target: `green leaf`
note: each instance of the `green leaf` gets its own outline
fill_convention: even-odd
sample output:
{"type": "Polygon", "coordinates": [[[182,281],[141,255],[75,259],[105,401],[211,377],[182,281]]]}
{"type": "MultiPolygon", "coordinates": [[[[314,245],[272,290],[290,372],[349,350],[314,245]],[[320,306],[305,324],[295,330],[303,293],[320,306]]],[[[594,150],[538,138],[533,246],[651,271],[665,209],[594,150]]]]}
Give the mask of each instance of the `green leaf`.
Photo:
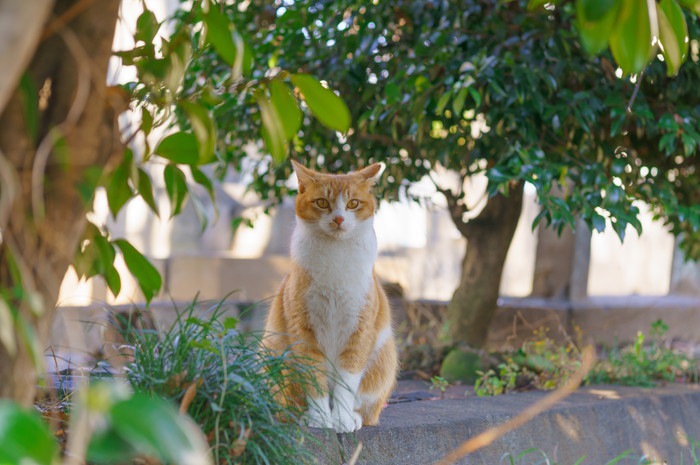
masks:
{"type": "Polygon", "coordinates": [[[202,171],[195,167],[191,167],[191,170],[194,181],[198,184],[204,187],[207,191],[211,200],[214,201],[215,199],[215,193],[213,184],[210,178],[202,171]]]}
{"type": "Polygon", "coordinates": [[[293,74],[291,78],[292,83],[298,88],[309,108],[316,118],[323,124],[329,128],[344,133],[350,128],[351,120],[350,112],[344,101],[330,90],[322,86],[321,83],[311,76],[306,74],[293,74]]]}
{"type": "Polygon", "coordinates": [[[128,447],[127,451],[135,451],[140,454],[154,456],[164,463],[171,463],[176,465],[203,464],[211,463],[207,445],[200,431],[187,417],[179,415],[173,406],[164,400],[137,393],[131,398],[117,402],[110,409],[108,418],[110,435],[117,440],[110,442],[103,439],[96,444],[91,444],[88,450],[88,462],[100,457],[117,456],[116,446],[128,447]]]}
{"type": "Polygon", "coordinates": [[[610,47],[614,58],[625,74],[637,74],[646,66],[652,56],[654,49],[651,44],[651,26],[646,4],[641,6],[637,0],[624,0],[623,11],[620,15],[619,21],[615,26],[610,37],[610,47]]]}
{"type": "Polygon", "coordinates": [[[686,133],[681,133],[681,139],[683,143],[684,153],[685,157],[691,157],[694,153],[697,142],[693,137],[686,133]]]}
{"type": "Polygon", "coordinates": [[[234,66],[237,53],[237,49],[234,43],[232,35],[232,25],[226,16],[217,10],[213,5],[204,16],[204,21],[206,25],[206,40],[213,46],[216,51],[224,60],[229,66],[234,66]]]}
{"type": "Polygon", "coordinates": [[[468,92],[468,88],[461,88],[453,100],[453,109],[455,113],[455,117],[461,117],[462,110],[463,110],[466,99],[468,92]]]}
{"type": "Polygon", "coordinates": [[[233,65],[232,74],[232,79],[238,79],[242,76],[249,73],[252,69],[253,60],[252,49],[248,43],[244,39],[242,35],[238,33],[235,29],[232,34],[233,41],[237,51],[236,59],[233,65]]]}
{"type": "Polygon", "coordinates": [[[395,104],[401,102],[401,91],[398,85],[393,82],[389,82],[385,87],[384,91],[388,104],[395,104]]]}
{"type": "Polygon", "coordinates": [[[214,154],[217,138],[217,129],[216,124],[211,114],[207,109],[200,105],[185,101],[183,101],[178,104],[185,110],[189,117],[191,127],[197,140],[198,152],[198,164],[207,164],[217,160],[214,154]]]}
{"type": "Polygon", "coordinates": [[[176,166],[172,164],[168,164],[164,170],[164,179],[171,206],[171,218],[180,213],[182,207],[187,195],[187,182],[184,173],[176,166]]]}
{"type": "Polygon", "coordinates": [[[469,87],[469,92],[475,102],[475,107],[479,107],[481,104],[482,98],[478,90],[472,87],[469,87]]]}
{"type": "Polygon", "coordinates": [[[700,0],[679,0],[679,4],[680,3],[682,7],[686,8],[694,12],[695,14],[700,16],[700,0]]]}
{"type": "Polygon", "coordinates": [[[152,184],[151,180],[149,176],[143,169],[139,168],[137,171],[138,175],[138,193],[155,214],[159,218],[159,213],[158,208],[156,204],[153,192],[152,184]]]}
{"type": "Polygon", "coordinates": [[[276,109],[284,128],[285,138],[288,140],[293,138],[300,129],[303,117],[302,113],[297,104],[287,85],[277,80],[274,80],[269,83],[270,100],[276,109]]]}
{"type": "Polygon", "coordinates": [[[450,99],[452,95],[452,92],[453,91],[449,90],[442,94],[437,103],[435,113],[437,115],[442,115],[446,106],[450,99]]]}
{"type": "Polygon", "coordinates": [[[104,278],[107,285],[114,296],[118,296],[121,290],[121,279],[114,265],[116,254],[114,247],[98,228],[93,223],[88,223],[90,242],[87,247],[93,246],[97,253],[90,254],[93,258],[91,269],[88,274],[89,276],[100,275],[104,278]]]}
{"type": "Polygon", "coordinates": [[[616,26],[620,10],[620,1],[608,1],[600,2],[597,0],[579,0],[576,2],[577,12],[577,23],[582,43],[585,49],[589,54],[593,55],[597,54],[607,47],[611,35],[616,26]]]}
{"type": "Polygon", "coordinates": [[[659,145],[659,149],[663,155],[667,156],[672,155],[675,150],[676,142],[676,137],[675,133],[667,133],[660,138],[659,145]]]}
{"type": "Polygon", "coordinates": [[[619,2],[616,0],[577,0],[576,4],[578,19],[583,22],[596,22],[600,21],[609,14],[616,9],[619,2]]]}
{"type": "Polygon", "coordinates": [[[149,135],[153,127],[154,118],[151,112],[144,106],[142,106],[141,111],[142,119],[140,127],[146,136],[149,135]]]}
{"type": "Polygon", "coordinates": [[[162,278],[157,270],[143,255],[128,242],[123,239],[118,239],[112,242],[118,246],[122,253],[127,267],[132,274],[136,279],[148,303],[160,289],[162,285],[162,278]]]}
{"type": "Polygon", "coordinates": [[[20,81],[18,89],[22,102],[22,107],[28,135],[31,140],[35,142],[37,141],[39,125],[39,92],[32,78],[26,73],[24,73],[20,81]]]}
{"type": "Polygon", "coordinates": [[[237,326],[239,321],[237,318],[233,317],[226,317],[223,322],[223,326],[225,330],[235,330],[237,326]]]}
{"type": "Polygon", "coordinates": [[[146,44],[151,44],[157,33],[160,26],[155,15],[152,11],[145,9],[142,14],[138,17],[136,25],[136,31],[134,35],[135,42],[142,41],[146,44]]]}
{"type": "Polygon", "coordinates": [[[124,205],[132,198],[133,192],[129,184],[129,180],[133,159],[133,152],[127,147],[124,152],[124,156],[122,161],[109,178],[108,184],[106,188],[107,198],[110,211],[115,218],[124,205]]]}
{"type": "Polygon", "coordinates": [[[552,203],[556,208],[552,209],[551,214],[554,219],[561,219],[567,224],[574,228],[575,224],[575,218],[572,213],[569,206],[566,201],[558,197],[554,197],[550,199],[552,203]]]}
{"type": "Polygon", "coordinates": [[[154,153],[173,162],[181,164],[196,165],[199,161],[199,146],[197,138],[194,134],[182,132],[178,132],[169,135],[162,140],[155,148],[154,153]]]}
{"type": "Polygon", "coordinates": [[[662,48],[662,52],[667,66],[667,74],[670,76],[676,75],[687,55],[688,45],[688,32],[684,14],[682,10],[675,0],[661,0],[661,2],[656,4],[660,40],[662,48]]]}
{"type": "Polygon", "coordinates": [[[81,179],[77,181],[76,188],[82,201],[88,208],[92,208],[92,204],[95,191],[100,184],[103,172],[103,167],[94,165],[88,167],[83,171],[81,179]]]}
{"type": "Polygon", "coordinates": [[[618,218],[614,221],[612,223],[613,228],[617,234],[620,239],[621,242],[624,242],[626,231],[627,222],[618,218]]]}
{"type": "Polygon", "coordinates": [[[287,148],[285,136],[285,128],[281,118],[276,108],[261,91],[256,93],[256,99],[261,112],[261,117],[263,125],[261,129],[261,133],[266,146],[272,157],[276,163],[280,163],[286,159],[287,153],[287,148]]]}
{"type": "Polygon", "coordinates": [[[0,464],[22,464],[51,465],[57,456],[58,449],[57,444],[47,426],[34,410],[26,410],[11,401],[2,399],[0,403],[0,464]]]}
{"type": "Polygon", "coordinates": [[[115,297],[119,295],[121,290],[121,278],[115,266],[113,265],[105,268],[105,270],[101,273],[108,287],[112,293],[115,297]]]}
{"type": "Polygon", "coordinates": [[[197,218],[200,225],[200,233],[203,233],[206,229],[209,223],[209,215],[208,210],[201,200],[195,195],[190,194],[190,198],[197,218]]]}
{"type": "Polygon", "coordinates": [[[88,460],[93,463],[128,463],[140,453],[130,443],[111,428],[99,429],[92,434],[87,453],[88,460]]]}
{"type": "Polygon", "coordinates": [[[591,215],[591,224],[594,229],[600,233],[604,232],[604,231],[606,227],[606,219],[601,215],[595,212],[591,215]]]}

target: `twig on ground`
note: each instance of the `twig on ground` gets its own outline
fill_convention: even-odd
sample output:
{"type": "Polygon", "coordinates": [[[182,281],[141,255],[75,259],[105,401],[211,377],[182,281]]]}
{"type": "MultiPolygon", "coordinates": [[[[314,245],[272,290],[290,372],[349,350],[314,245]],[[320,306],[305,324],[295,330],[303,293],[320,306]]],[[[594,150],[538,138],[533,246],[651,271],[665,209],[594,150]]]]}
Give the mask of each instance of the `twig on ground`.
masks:
{"type": "Polygon", "coordinates": [[[359,457],[362,450],[363,445],[360,441],[357,446],[347,465],[355,465],[359,457]]]}

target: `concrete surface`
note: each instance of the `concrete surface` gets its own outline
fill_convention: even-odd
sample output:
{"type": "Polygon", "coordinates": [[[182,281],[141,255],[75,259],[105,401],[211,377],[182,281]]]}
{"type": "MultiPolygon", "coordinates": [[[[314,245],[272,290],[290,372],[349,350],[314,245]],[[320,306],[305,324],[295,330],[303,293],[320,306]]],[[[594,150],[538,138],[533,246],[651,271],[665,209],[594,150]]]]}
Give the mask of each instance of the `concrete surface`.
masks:
{"type": "MultiPolygon", "coordinates": [[[[513,462],[517,465],[544,464],[544,452],[552,464],[571,465],[584,456],[583,465],[603,465],[626,451],[631,451],[624,463],[641,463],[642,456],[659,465],[690,463],[690,441],[700,438],[700,389],[696,386],[674,386],[651,389],[599,386],[583,388],[550,410],[538,416],[531,422],[499,439],[489,446],[457,462],[466,465],[489,465],[508,464],[507,455],[513,456],[533,448],[537,450],[513,462]]],[[[461,399],[427,400],[388,405],[382,416],[380,426],[364,428],[353,434],[338,435],[326,430],[317,430],[320,445],[318,464],[339,465],[345,463],[360,442],[363,446],[357,465],[430,465],[464,441],[488,428],[506,421],[546,394],[542,392],[526,392],[487,398],[468,396],[461,399]]]]}

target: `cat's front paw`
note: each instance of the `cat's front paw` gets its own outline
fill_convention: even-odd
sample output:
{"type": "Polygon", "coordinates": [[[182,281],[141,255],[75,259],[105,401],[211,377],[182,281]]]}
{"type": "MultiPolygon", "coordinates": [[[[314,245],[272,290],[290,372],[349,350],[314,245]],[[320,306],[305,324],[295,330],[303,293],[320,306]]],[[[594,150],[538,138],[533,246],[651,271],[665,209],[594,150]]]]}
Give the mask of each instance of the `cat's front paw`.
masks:
{"type": "Polygon", "coordinates": [[[350,433],[359,430],[362,426],[362,418],[360,414],[354,411],[340,408],[332,411],[333,429],[338,433],[350,433]]]}
{"type": "Polygon", "coordinates": [[[330,411],[325,410],[320,408],[312,408],[307,411],[305,415],[304,422],[308,426],[314,428],[334,428],[334,423],[332,420],[330,411]]]}

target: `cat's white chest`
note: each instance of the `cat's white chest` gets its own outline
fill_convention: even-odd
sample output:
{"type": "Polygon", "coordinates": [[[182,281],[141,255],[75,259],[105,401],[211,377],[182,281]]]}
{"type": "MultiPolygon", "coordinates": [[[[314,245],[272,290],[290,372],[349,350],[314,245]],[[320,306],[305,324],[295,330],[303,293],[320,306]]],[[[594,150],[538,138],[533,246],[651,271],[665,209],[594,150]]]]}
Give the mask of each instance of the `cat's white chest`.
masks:
{"type": "Polygon", "coordinates": [[[345,240],[335,240],[314,235],[298,225],[292,244],[292,255],[297,264],[309,273],[311,280],[306,292],[305,297],[309,318],[319,344],[330,362],[336,363],[348,340],[357,327],[359,316],[366,304],[372,280],[373,263],[376,257],[376,240],[371,222],[353,237],[345,240]]]}

